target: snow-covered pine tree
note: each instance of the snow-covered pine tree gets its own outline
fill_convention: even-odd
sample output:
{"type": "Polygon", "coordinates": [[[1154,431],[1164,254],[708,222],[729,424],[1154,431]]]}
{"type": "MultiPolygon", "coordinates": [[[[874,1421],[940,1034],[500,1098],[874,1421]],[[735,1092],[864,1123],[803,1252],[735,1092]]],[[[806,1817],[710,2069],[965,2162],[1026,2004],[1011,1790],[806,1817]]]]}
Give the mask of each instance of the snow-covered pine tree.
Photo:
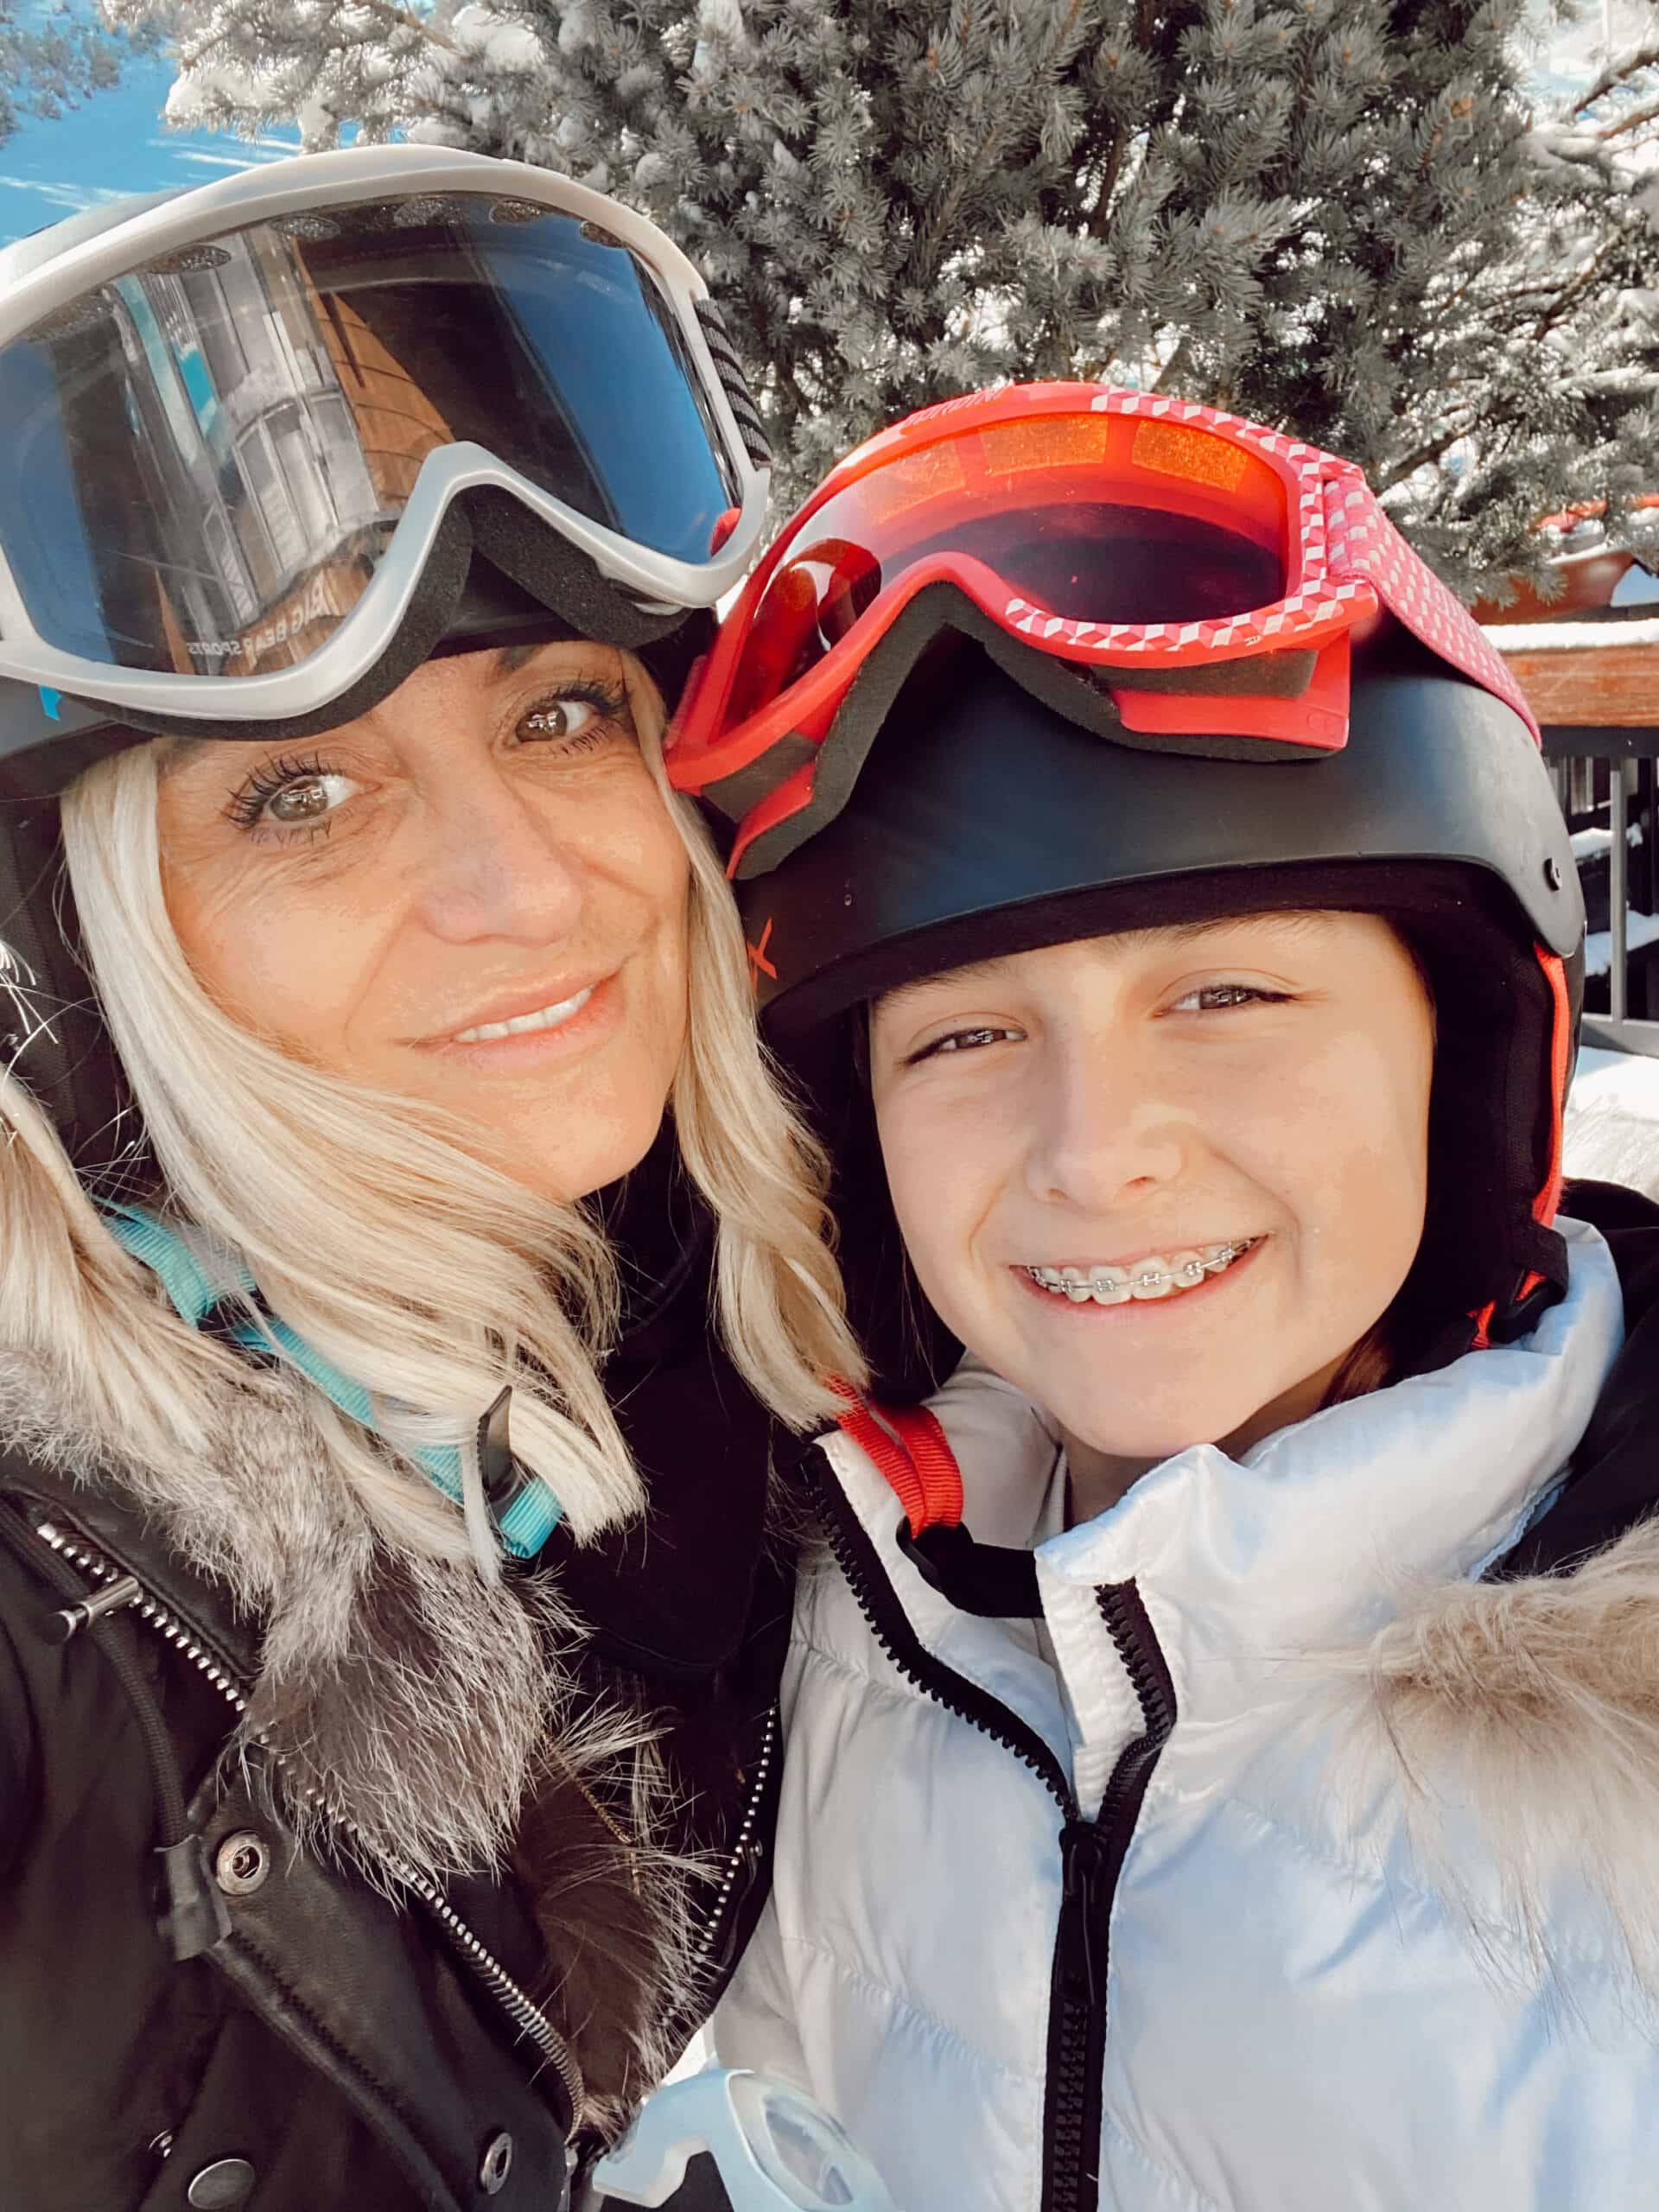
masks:
{"type": "Polygon", "coordinates": [[[27,115],[54,116],[86,93],[115,83],[128,41],[110,29],[89,3],[45,8],[15,0],[0,0],[0,143],[9,137],[27,115]]]}
{"type": "Polygon", "coordinates": [[[1540,566],[1536,518],[1578,499],[1620,499],[1652,483],[1659,447],[1659,324],[1651,281],[1659,235],[1639,162],[1644,124],[1609,126],[1653,105],[1656,53],[1637,51],[1569,117],[1534,112],[1522,0],[105,0],[130,20],[166,10],[180,36],[179,119],[247,127],[296,117],[314,144],[348,124],[528,158],[619,193],[668,226],[706,270],[744,351],[794,492],[874,426],[921,404],[1001,378],[1090,377],[1160,386],[1275,423],[1359,460],[1419,543],[1466,593],[1540,566]]]}

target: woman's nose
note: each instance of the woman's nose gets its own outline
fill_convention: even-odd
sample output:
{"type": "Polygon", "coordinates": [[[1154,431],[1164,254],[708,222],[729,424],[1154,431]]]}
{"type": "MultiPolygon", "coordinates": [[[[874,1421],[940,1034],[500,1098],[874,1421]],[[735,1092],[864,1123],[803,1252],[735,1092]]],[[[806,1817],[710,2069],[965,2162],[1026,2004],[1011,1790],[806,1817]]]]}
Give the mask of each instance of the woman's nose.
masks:
{"type": "Polygon", "coordinates": [[[1081,1209],[1104,1209],[1179,1175],[1186,1156],[1192,1116],[1179,1102],[1166,1096],[1118,1050],[1084,1042],[1055,1055],[1038,1086],[1028,1124],[1027,1176],[1033,1192],[1046,1202],[1081,1209]]]}
{"type": "Polygon", "coordinates": [[[581,918],[587,884],[580,860],[529,798],[499,771],[491,766],[468,775],[464,784],[430,797],[427,814],[427,839],[417,897],[423,920],[435,937],[453,944],[496,938],[537,944],[554,944],[572,934],[581,918]]]}

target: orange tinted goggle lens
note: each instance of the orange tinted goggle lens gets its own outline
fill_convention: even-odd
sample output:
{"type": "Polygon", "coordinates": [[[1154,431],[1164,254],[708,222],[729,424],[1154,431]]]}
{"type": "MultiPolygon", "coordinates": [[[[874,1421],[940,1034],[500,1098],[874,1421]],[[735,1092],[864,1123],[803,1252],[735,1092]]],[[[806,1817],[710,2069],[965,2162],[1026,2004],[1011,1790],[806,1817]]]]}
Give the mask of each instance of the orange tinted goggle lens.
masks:
{"type": "Polygon", "coordinates": [[[1138,624],[1224,619],[1274,604],[1287,594],[1286,493],[1275,472],[1248,449],[1205,431],[1155,420],[1095,413],[1039,416],[968,429],[889,461],[836,493],[798,526],[755,612],[729,699],[728,727],[763,710],[838,645],[864,613],[918,570],[948,556],[978,564],[1000,586],[1050,613],[1085,621],[1138,624]]]}

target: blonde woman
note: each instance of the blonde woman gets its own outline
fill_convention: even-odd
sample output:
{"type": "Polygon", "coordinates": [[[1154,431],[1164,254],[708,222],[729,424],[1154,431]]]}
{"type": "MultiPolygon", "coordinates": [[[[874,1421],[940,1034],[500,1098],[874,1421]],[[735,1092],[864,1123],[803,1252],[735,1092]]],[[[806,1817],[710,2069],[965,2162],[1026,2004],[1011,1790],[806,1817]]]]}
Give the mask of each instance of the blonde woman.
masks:
{"type": "Polygon", "coordinates": [[[10,2207],[546,2207],[708,2010],[759,1904],[788,1569],[766,1534],[770,1432],[822,1417],[829,1375],[857,1370],[821,1232],[816,1160],[768,1082],[753,1038],[745,947],[715,859],[660,766],[663,719],[707,607],[752,554],[766,484],[753,413],[696,276],[650,226],[559,180],[462,156],[389,149],[281,164],[168,203],[105,209],[0,257],[0,760],[10,1039],[0,1117],[0,2200],[10,2207]]]}

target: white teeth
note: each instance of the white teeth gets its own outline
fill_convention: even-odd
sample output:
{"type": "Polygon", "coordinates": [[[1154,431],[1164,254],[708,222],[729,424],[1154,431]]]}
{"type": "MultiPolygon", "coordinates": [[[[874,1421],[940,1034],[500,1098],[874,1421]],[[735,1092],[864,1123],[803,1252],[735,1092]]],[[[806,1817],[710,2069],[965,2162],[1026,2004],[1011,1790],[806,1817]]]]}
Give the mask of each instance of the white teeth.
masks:
{"type": "Polygon", "coordinates": [[[1045,1266],[1029,1266],[1026,1271],[1043,1289],[1077,1304],[1090,1300],[1102,1306],[1120,1305],[1131,1300],[1148,1301],[1175,1295],[1224,1270],[1253,1247],[1257,1239],[1249,1238],[1228,1243],[1179,1249],[1167,1258],[1155,1254],[1136,1262],[1132,1269],[1108,1264],[1096,1265],[1086,1270],[1072,1263],[1059,1268],[1045,1266]]]}
{"type": "Polygon", "coordinates": [[[490,1041],[510,1035],[556,1027],[582,1010],[591,998],[594,987],[589,987],[567,1000],[504,1022],[483,1024],[456,1033],[454,1041],[459,1044],[490,1041]]]}

